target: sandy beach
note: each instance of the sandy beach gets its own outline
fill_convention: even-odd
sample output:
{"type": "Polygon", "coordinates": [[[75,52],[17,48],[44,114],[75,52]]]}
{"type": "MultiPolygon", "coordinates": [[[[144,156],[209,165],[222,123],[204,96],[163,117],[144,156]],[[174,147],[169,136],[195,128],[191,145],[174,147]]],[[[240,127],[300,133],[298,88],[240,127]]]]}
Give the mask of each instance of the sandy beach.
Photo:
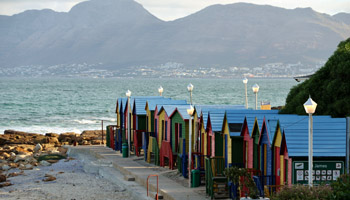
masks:
{"type": "MultiPolygon", "coordinates": [[[[104,169],[105,177],[89,164],[90,160],[75,159],[67,162],[65,160],[61,160],[57,163],[50,166],[44,166],[36,167],[32,170],[23,170],[24,174],[13,177],[9,177],[8,180],[14,185],[7,187],[1,188],[0,193],[0,199],[34,199],[38,200],[51,199],[65,199],[72,199],[78,200],[82,199],[86,200],[91,199],[147,199],[146,197],[138,196],[138,192],[132,194],[130,189],[137,187],[130,187],[130,184],[136,184],[134,183],[128,183],[121,178],[123,178],[117,170],[111,168],[107,165],[103,166],[112,171],[112,176],[105,174],[109,171],[104,169]],[[44,182],[45,175],[51,175],[57,179],[53,181],[44,182]]],[[[11,169],[3,174],[8,174],[21,171],[18,169],[11,169]]],[[[144,192],[142,196],[147,196],[144,192]]]]}

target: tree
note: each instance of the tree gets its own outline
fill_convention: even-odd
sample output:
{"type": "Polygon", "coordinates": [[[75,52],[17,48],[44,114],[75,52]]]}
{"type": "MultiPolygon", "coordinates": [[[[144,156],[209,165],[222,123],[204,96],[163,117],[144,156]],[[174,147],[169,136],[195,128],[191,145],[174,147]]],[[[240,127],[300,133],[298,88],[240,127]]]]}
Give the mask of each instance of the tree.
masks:
{"type": "Polygon", "coordinates": [[[330,115],[333,117],[341,117],[350,116],[350,37],[347,40],[340,42],[337,49],[322,68],[321,68],[309,79],[291,89],[287,97],[285,107],[279,112],[283,114],[306,114],[303,105],[310,95],[313,100],[318,104],[315,114],[322,115],[330,115]]]}

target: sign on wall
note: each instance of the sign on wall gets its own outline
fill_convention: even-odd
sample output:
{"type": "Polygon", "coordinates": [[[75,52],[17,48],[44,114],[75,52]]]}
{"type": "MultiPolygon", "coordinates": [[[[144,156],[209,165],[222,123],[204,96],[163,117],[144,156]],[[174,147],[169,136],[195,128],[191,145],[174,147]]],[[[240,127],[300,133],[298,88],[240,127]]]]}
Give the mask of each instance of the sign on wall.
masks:
{"type": "MultiPolygon", "coordinates": [[[[312,173],[313,183],[316,184],[325,183],[329,183],[337,180],[338,177],[342,174],[344,174],[344,162],[342,161],[314,161],[313,164],[313,169],[312,173]]],[[[295,184],[308,184],[309,177],[310,177],[308,172],[308,162],[306,161],[293,161],[292,168],[292,183],[295,184]]]]}

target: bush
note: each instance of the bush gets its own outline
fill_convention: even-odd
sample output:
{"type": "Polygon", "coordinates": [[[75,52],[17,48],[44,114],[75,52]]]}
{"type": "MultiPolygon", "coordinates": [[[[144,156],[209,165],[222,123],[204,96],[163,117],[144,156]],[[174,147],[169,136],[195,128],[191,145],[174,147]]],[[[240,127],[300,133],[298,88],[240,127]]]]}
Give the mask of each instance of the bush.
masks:
{"type": "Polygon", "coordinates": [[[271,200],[329,200],[333,199],[332,187],[325,185],[311,187],[302,185],[294,185],[292,186],[286,186],[281,189],[278,193],[274,194],[271,198],[271,200]]]}
{"type": "Polygon", "coordinates": [[[229,179],[227,180],[232,181],[233,184],[239,184],[239,187],[241,191],[245,185],[246,188],[247,186],[249,198],[250,197],[254,199],[258,197],[258,190],[250,174],[247,169],[244,168],[230,167],[231,168],[226,168],[224,171],[224,175],[229,179]],[[241,183],[240,178],[243,177],[243,181],[241,183]]]}
{"type": "Polygon", "coordinates": [[[311,98],[318,104],[315,114],[322,115],[330,115],[333,117],[344,117],[350,115],[350,104],[347,104],[350,100],[350,38],[339,43],[337,50],[334,53],[328,60],[325,65],[321,68],[309,79],[291,89],[287,97],[285,107],[279,112],[283,114],[297,114],[306,115],[303,105],[311,94],[311,98]]]}
{"type": "Polygon", "coordinates": [[[350,199],[350,174],[343,174],[336,181],[331,184],[331,186],[333,190],[334,199],[337,200],[345,200],[350,199]]]}

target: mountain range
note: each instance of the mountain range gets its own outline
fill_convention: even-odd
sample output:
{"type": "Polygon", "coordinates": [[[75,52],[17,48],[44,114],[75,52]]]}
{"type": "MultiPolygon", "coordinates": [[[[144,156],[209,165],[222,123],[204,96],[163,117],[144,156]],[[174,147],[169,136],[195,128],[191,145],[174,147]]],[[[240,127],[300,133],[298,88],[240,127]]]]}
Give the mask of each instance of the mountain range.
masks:
{"type": "Polygon", "coordinates": [[[171,21],[160,20],[145,9],[138,3],[132,0],[91,0],[77,4],[68,12],[57,12],[50,10],[30,10],[11,16],[0,15],[0,67],[8,67],[28,65],[50,65],[80,63],[102,63],[103,67],[116,69],[142,65],[157,65],[168,62],[182,63],[186,66],[244,66],[248,67],[277,62],[315,64],[326,60],[333,52],[340,41],[350,37],[350,13],[340,13],[332,16],[320,13],[308,8],[287,9],[265,5],[258,5],[243,3],[210,6],[186,17],[171,21]]]}

